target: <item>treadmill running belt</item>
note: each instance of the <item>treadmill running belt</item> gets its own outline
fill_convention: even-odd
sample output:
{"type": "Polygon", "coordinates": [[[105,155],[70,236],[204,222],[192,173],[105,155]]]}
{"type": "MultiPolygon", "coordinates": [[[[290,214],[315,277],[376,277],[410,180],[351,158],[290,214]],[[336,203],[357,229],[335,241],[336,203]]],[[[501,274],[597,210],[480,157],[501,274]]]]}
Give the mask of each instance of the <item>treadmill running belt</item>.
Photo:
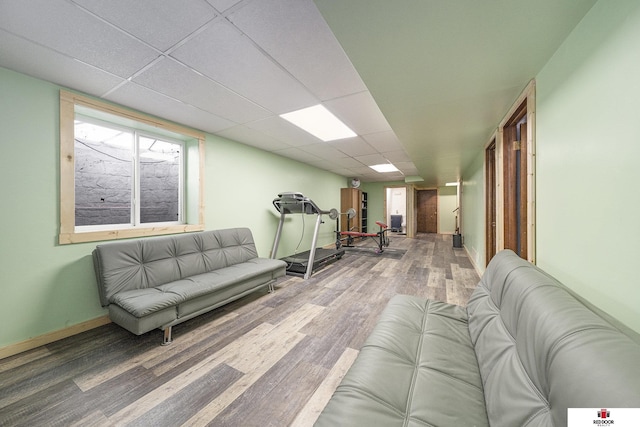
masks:
{"type": "MultiPolygon", "coordinates": [[[[280,259],[287,263],[287,273],[296,274],[305,274],[308,265],[310,250],[280,259]]],[[[345,251],[344,249],[331,249],[317,248],[316,251],[313,267],[313,271],[323,266],[328,263],[339,259],[344,255],[345,251]]]]}

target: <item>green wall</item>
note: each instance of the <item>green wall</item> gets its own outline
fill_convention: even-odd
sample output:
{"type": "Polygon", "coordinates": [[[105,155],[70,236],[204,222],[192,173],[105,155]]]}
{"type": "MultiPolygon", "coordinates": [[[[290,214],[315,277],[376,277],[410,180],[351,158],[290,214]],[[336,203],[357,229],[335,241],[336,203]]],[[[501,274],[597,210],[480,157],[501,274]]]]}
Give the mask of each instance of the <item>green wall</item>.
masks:
{"type": "Polygon", "coordinates": [[[5,70],[0,68],[0,142],[3,154],[0,158],[1,196],[3,207],[0,214],[1,233],[0,246],[1,279],[0,318],[0,347],[100,316],[103,312],[99,305],[90,257],[92,246],[82,244],[57,247],[59,220],[58,204],[59,184],[59,106],[58,87],[5,70]]]}
{"type": "Polygon", "coordinates": [[[638,128],[640,121],[640,3],[636,0],[621,0],[614,3],[599,0],[537,76],[537,255],[538,265],[594,303],[640,332],[640,287],[638,283],[638,243],[640,239],[640,223],[636,220],[640,207],[637,184],[640,180],[640,140],[638,128]]]}
{"type": "Polygon", "coordinates": [[[481,150],[475,160],[465,172],[461,190],[461,194],[462,226],[461,231],[463,239],[463,244],[476,268],[481,272],[485,270],[486,263],[485,244],[486,240],[485,235],[485,225],[484,221],[485,215],[484,190],[484,154],[481,150]]]}
{"type": "Polygon", "coordinates": [[[378,228],[375,222],[378,221],[385,222],[384,210],[385,190],[385,186],[389,186],[406,185],[401,181],[397,181],[393,182],[382,182],[362,183],[361,187],[362,191],[367,192],[368,206],[368,232],[377,232],[378,228]]]}
{"type": "MultiPolygon", "coordinates": [[[[345,186],[346,178],[238,143],[214,136],[209,135],[207,139],[205,204],[206,208],[206,229],[217,229],[242,226],[250,226],[260,256],[269,258],[280,216],[271,203],[279,193],[293,191],[302,193],[312,199],[322,210],[340,209],[340,188],[345,186]]],[[[286,219],[277,256],[281,257],[295,253],[298,246],[298,252],[306,251],[310,248],[317,217],[313,215],[289,215],[286,219]]],[[[323,215],[323,223],[320,229],[318,246],[323,246],[335,242],[335,222],[323,215]]]]}
{"type": "MultiPolygon", "coordinates": [[[[637,270],[640,224],[636,219],[640,206],[637,184],[640,180],[640,140],[638,129],[640,121],[640,49],[640,1],[624,0],[613,3],[600,0],[589,12],[536,77],[536,256],[538,266],[635,330],[640,331],[640,289],[637,270]]],[[[484,267],[484,235],[483,152],[479,152],[475,162],[465,170],[462,203],[465,214],[464,227],[465,245],[480,268],[484,267]]]]}
{"type": "Polygon", "coordinates": [[[438,188],[438,232],[442,234],[454,234],[455,230],[455,221],[456,213],[454,211],[457,207],[457,187],[453,186],[444,186],[438,188]]]}
{"type": "MultiPolygon", "coordinates": [[[[0,68],[0,142],[3,152],[0,158],[1,198],[3,202],[1,213],[0,267],[2,272],[0,307],[0,348],[102,316],[107,313],[99,304],[91,257],[95,243],[66,245],[58,245],[59,213],[59,86],[0,68]]],[[[270,255],[278,219],[272,201],[280,191],[300,191],[312,199],[323,209],[339,208],[340,188],[346,185],[345,178],[241,144],[207,134],[206,140],[205,225],[207,229],[246,226],[252,229],[259,254],[266,257],[270,255]]],[[[305,216],[304,225],[301,214],[287,219],[277,257],[292,254],[300,241],[300,252],[309,249],[316,217],[311,215],[305,216]],[[301,242],[303,226],[305,231],[301,242]]],[[[335,222],[326,220],[321,229],[319,246],[334,242],[335,222]]]]}

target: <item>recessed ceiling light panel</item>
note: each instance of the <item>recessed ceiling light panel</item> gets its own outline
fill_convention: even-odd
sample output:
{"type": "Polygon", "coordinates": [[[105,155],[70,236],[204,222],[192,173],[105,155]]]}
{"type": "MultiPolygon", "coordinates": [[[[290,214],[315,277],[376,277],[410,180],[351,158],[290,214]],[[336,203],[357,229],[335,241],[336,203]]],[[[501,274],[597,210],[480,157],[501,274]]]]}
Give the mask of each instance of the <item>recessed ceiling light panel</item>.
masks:
{"type": "Polygon", "coordinates": [[[393,164],[389,163],[384,163],[386,164],[381,164],[369,166],[371,168],[378,172],[383,173],[395,172],[399,171],[393,164]]]}
{"type": "Polygon", "coordinates": [[[348,127],[321,104],[284,114],[279,116],[325,142],[353,137],[358,135],[348,127]]]}

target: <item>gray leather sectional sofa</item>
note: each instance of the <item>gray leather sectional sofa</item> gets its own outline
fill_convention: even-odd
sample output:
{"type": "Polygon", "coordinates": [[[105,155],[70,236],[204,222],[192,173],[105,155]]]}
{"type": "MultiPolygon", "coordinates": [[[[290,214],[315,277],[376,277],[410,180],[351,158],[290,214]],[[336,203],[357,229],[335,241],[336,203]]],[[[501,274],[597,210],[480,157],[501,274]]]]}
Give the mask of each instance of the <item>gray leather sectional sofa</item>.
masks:
{"type": "Polygon", "coordinates": [[[315,426],[453,426],[556,427],[567,426],[567,408],[640,408],[640,336],[582,300],[546,273],[508,251],[501,251],[490,263],[466,308],[404,295],[392,298],[356,359],[317,421],[315,426]]]}
{"type": "Polygon", "coordinates": [[[93,252],[94,265],[101,303],[108,311],[112,321],[133,333],[139,335],[157,328],[164,330],[164,344],[171,343],[172,326],[214,309],[266,286],[271,290],[276,279],[286,274],[286,263],[279,260],[258,257],[252,234],[248,228],[234,228],[159,237],[152,237],[99,244],[93,252]]]}

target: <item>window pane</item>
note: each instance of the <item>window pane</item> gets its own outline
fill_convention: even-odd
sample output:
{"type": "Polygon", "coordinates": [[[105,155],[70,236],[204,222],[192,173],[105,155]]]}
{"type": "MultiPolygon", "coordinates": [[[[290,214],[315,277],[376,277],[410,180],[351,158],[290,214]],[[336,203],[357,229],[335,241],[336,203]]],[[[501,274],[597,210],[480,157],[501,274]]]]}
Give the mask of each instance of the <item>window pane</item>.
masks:
{"type": "Polygon", "coordinates": [[[74,128],[75,142],[74,148],[75,158],[75,226],[118,224],[128,224],[132,222],[131,211],[133,164],[133,134],[129,132],[76,120],[74,128]]]}
{"type": "Polygon", "coordinates": [[[140,223],[146,223],[180,221],[179,213],[181,148],[180,144],[149,137],[141,136],[139,140],[140,172],[140,223]]]}

